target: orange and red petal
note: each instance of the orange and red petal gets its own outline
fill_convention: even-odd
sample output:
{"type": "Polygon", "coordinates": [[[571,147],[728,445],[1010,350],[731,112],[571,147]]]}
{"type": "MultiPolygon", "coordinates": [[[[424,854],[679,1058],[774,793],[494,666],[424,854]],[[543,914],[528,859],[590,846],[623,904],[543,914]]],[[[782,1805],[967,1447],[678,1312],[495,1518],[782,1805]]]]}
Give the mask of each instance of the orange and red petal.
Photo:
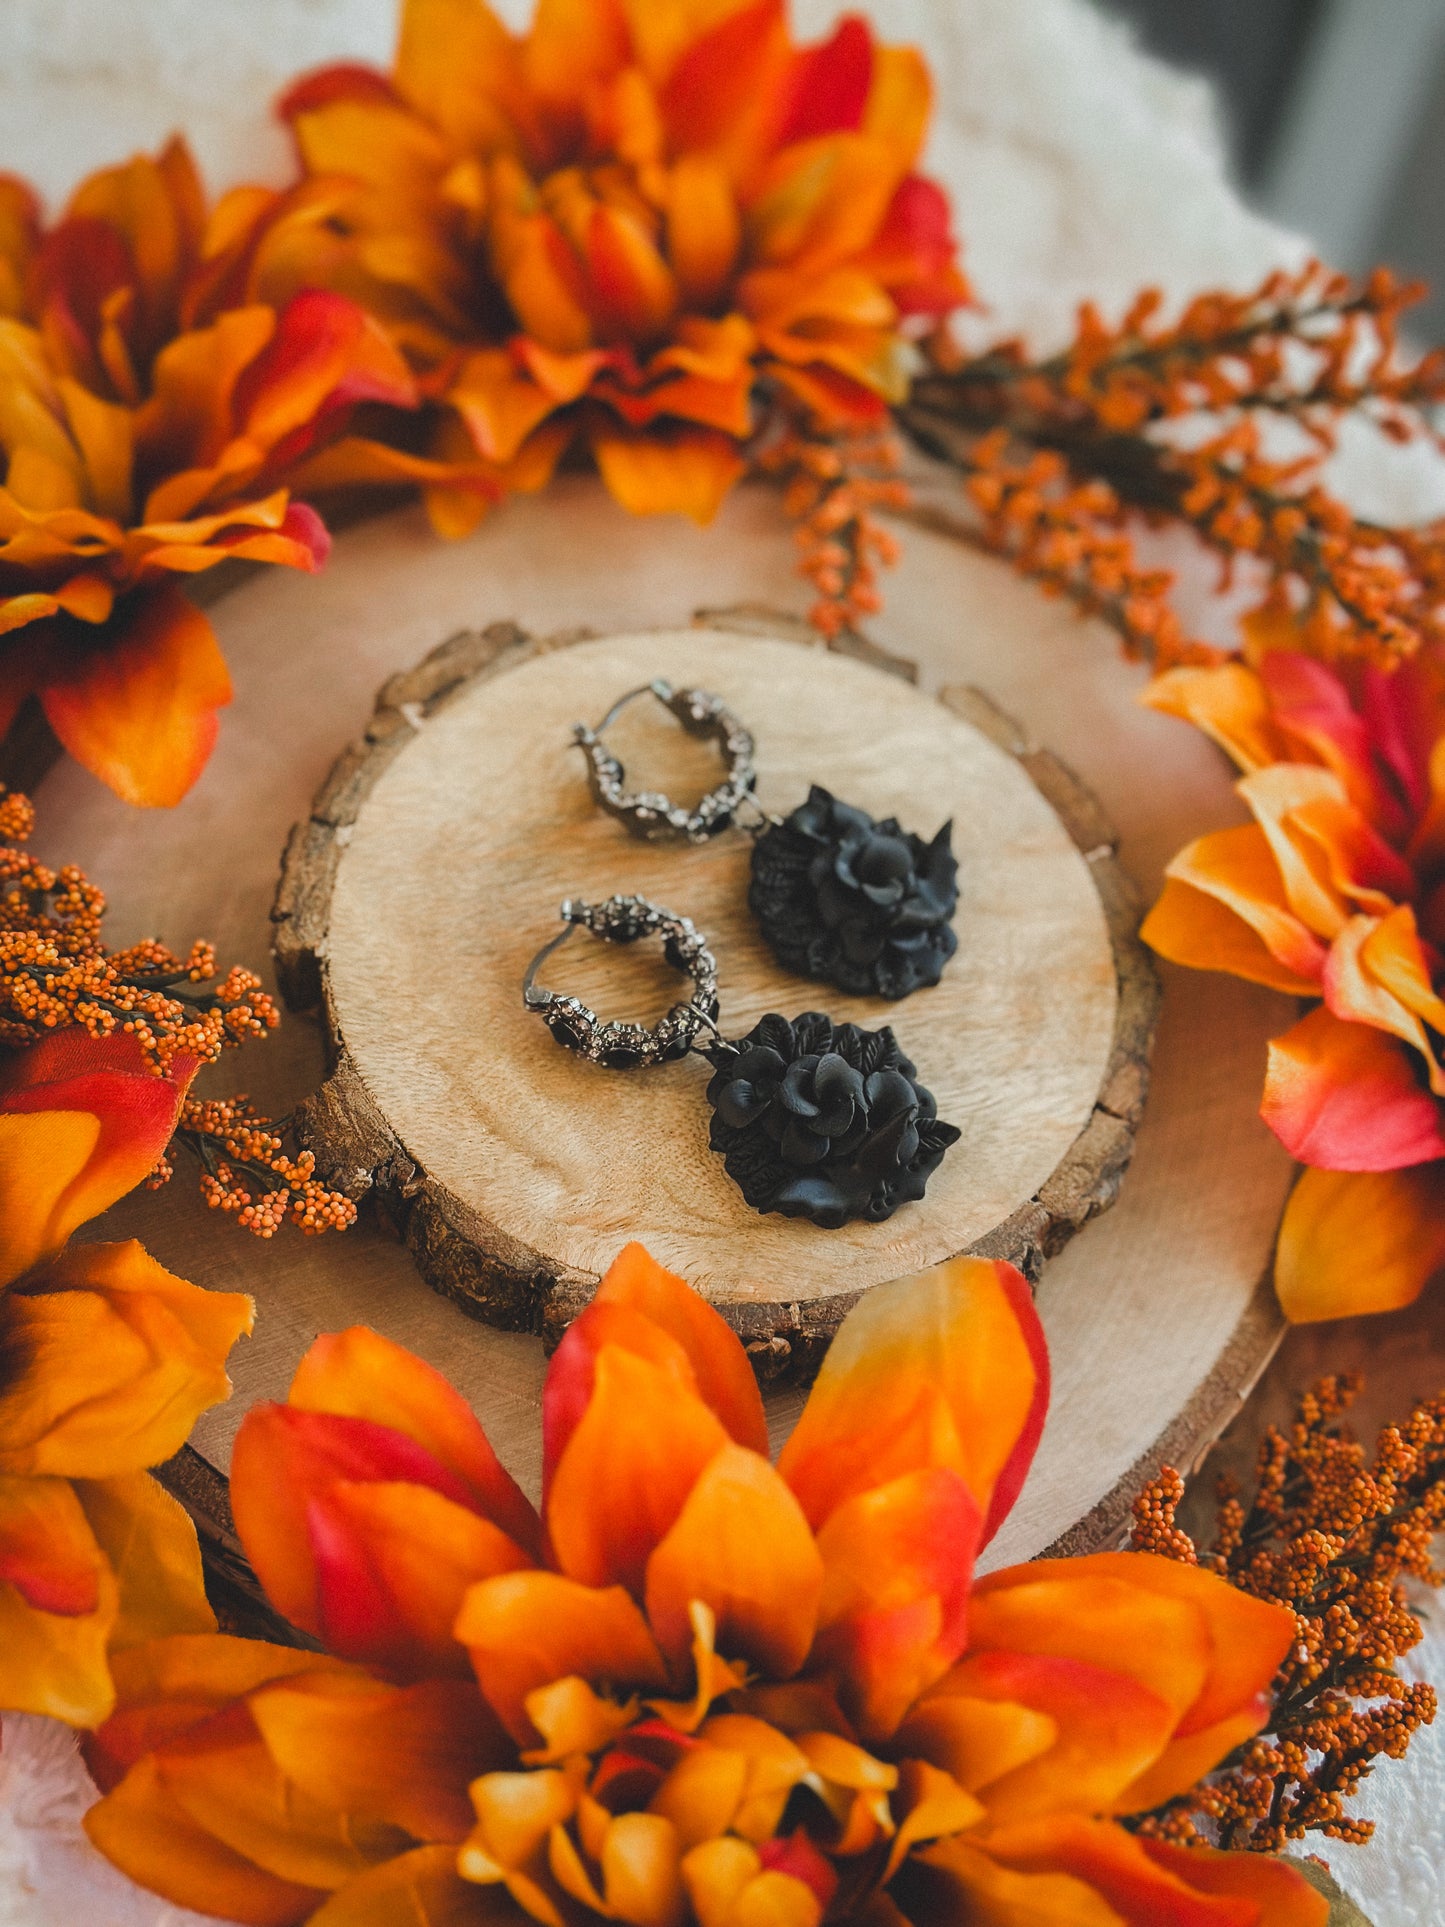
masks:
{"type": "Polygon", "coordinates": [[[467,1659],[451,1632],[469,1585],[498,1573],[532,1568],[532,1558],[488,1520],[423,1486],[401,1482],[350,1482],[337,1480],[315,1492],[306,1507],[305,1525],[316,1574],[316,1629],[329,1652],[377,1667],[395,1678],[410,1679],[467,1672],[467,1659]]]}
{"type": "Polygon", "coordinates": [[[407,1436],[465,1481],[479,1510],[504,1532],[534,1554],[539,1548],[540,1525],[534,1508],[499,1461],[469,1405],[442,1374],[410,1352],[366,1327],[356,1325],[342,1332],[320,1336],[301,1359],[287,1396],[292,1408],[370,1420],[407,1436]]]}
{"type": "Polygon", "coordinates": [[[1415,1053],[1399,1039],[1369,1024],[1344,1022],[1328,1009],[1319,1007],[1270,1044],[1261,1116],[1289,1151],[1302,1162],[1329,1170],[1388,1171],[1445,1157],[1445,1111],[1417,1074],[1415,1053]]]}
{"type": "Polygon", "coordinates": [[[170,1078],[153,1076],[136,1041],[126,1034],[97,1040],[78,1027],[62,1030],[10,1056],[0,1070],[0,1284],[5,1284],[60,1248],[73,1231],[139,1184],[158,1161],[170,1139],[195,1061],[177,1058],[170,1078]]]}
{"type": "Polygon", "coordinates": [[[955,1662],[966,1641],[969,1587],[981,1530],[980,1508],[972,1493],[955,1472],[928,1466],[861,1493],[834,1508],[817,1536],[825,1575],[818,1611],[819,1630],[809,1667],[832,1678],[839,1701],[865,1740],[889,1738],[912,1704],[955,1662]]]}
{"type": "Polygon", "coordinates": [[[65,1479],[0,1476],[0,1586],[13,1587],[27,1606],[44,1614],[74,1616],[94,1613],[99,1607],[104,1560],[72,1485],[65,1479]]]}
{"type": "Polygon", "coordinates": [[[1377,1172],[1304,1170],[1287,1203],[1275,1253],[1275,1284],[1284,1313],[1294,1323],[1393,1311],[1411,1303],[1445,1264],[1445,1162],[1377,1172]]]}
{"type": "MultiPolygon", "coordinates": [[[[556,1462],[545,1504],[545,1521],[554,1561],[563,1572],[591,1587],[622,1583],[640,1598],[649,1558],[673,1525],[699,1476],[729,1439],[722,1424],[672,1362],[658,1363],[621,1344],[604,1343],[594,1356],[591,1397],[556,1462]]],[[[598,1313],[626,1316],[621,1308],[602,1306],[598,1313]]]]}
{"type": "Polygon", "coordinates": [[[231,683],[209,621],[176,588],[163,584],[135,591],[120,603],[114,621],[99,640],[68,633],[56,642],[37,678],[37,692],[47,719],[67,752],[129,803],[167,808],[181,800],[204,768],[218,732],[217,710],[231,700],[231,683]]]}
{"type": "Polygon", "coordinates": [[[766,1456],[768,1449],[766,1423],[757,1382],[741,1342],[719,1314],[681,1278],[659,1265],[640,1243],[632,1242],[622,1250],[602,1278],[591,1305],[570,1325],[549,1366],[543,1397],[544,1467],[548,1479],[592,1397],[597,1353],[603,1344],[619,1344],[657,1362],[673,1361],[680,1383],[690,1384],[738,1444],[766,1456]]]}
{"type": "Polygon", "coordinates": [[[1017,1495],[1040,1434],[1048,1396],[1047,1350],[1027,1284],[1012,1265],[965,1257],[870,1292],[844,1321],[778,1465],[816,1531],[843,1502],[910,1472],[940,1466],[961,1476],[984,1514],[985,1542],[1017,1495]]]}
{"type": "Polygon", "coordinates": [[[231,1498],[238,1531],[254,1570],[279,1610],[304,1630],[320,1635],[322,1608],[321,1584],[308,1516],[313,1500],[326,1497],[337,1482],[401,1484],[427,1488],[458,1507],[476,1512],[465,1480],[406,1434],[362,1418],[307,1411],[270,1402],[252,1406],[239,1428],[232,1457],[231,1498]]]}

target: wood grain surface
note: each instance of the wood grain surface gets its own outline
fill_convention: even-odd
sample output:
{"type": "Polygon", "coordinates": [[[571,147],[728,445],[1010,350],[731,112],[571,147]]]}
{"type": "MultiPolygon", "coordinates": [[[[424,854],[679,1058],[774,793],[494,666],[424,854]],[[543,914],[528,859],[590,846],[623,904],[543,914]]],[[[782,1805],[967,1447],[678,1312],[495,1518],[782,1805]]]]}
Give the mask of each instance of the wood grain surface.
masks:
{"type": "MultiPolygon", "coordinates": [[[[790,541],[769,490],[740,490],[711,530],[626,517],[586,478],[561,478],[544,500],[516,500],[464,544],[437,543],[417,510],[392,514],[341,534],[325,573],[310,579],[272,570],[246,578],[210,610],[238,684],[211,765],[177,810],[144,813],[122,804],[72,764],[59,763],[40,786],[37,850],[47,862],[77,861],[106,884],[114,943],[155,933],[183,950],[194,935],[213,936],[221,956],[263,967],[279,854],[346,740],[364,735],[383,680],[408,671],[445,635],[483,628],[503,609],[532,633],[686,626],[698,607],[801,604],[790,541]]],[[[1191,1458],[1232,1415],[1281,1329],[1269,1295],[1258,1291],[1290,1173],[1289,1161],[1257,1117],[1265,1040],[1289,1023],[1287,1000],[1226,978],[1167,969],[1150,1095],[1120,1199],[1045,1266],[1036,1295],[1052,1351],[1054,1391],[1049,1421],[1026,1491],[988,1556],[1027,1558],[1087,1519],[1104,1536],[1161,1453],[1191,1458]]],[[[996,564],[923,531],[908,530],[877,640],[918,665],[920,689],[978,684],[1074,768],[1120,832],[1120,859],[1149,897],[1167,860],[1190,836],[1242,819],[1222,757],[1192,730],[1134,704],[1139,671],[1119,662],[1112,636],[1083,624],[996,564]]],[[[388,1333],[445,1371],[475,1405],[504,1461],[534,1494],[540,1485],[540,1394],[546,1359],[537,1337],[481,1325],[425,1285],[406,1246],[376,1224],[310,1241],[287,1232],[261,1247],[200,1201],[184,1169],[168,1192],[134,1194],[86,1231],[91,1238],[139,1236],[170,1269],[219,1289],[252,1291],[258,1305],[256,1333],[232,1355],[233,1399],[201,1417],[192,1439],[198,1456],[222,1475],[241,1413],[257,1399],[280,1396],[315,1333],[360,1321],[388,1333]]],[[[293,1016],[271,1040],[208,1073],[209,1091],[245,1090],[276,1115],[317,1089],[325,1074],[322,1026],[293,1016]]],[[[796,1389],[775,1385],[766,1400],[775,1443],[785,1436],[801,1403],[796,1389]]]]}
{"type": "MultiPolygon", "coordinates": [[[[1007,1257],[1030,1272],[1116,1194],[1143,1099],[1158,989],[1136,936],[1137,901],[1114,857],[1114,834],[1079,781],[975,691],[923,696],[895,672],[827,653],[786,617],[730,614],[698,629],[592,639],[532,639],[509,623],[456,637],[383,689],[364,739],[344,752],[290,842],[275,911],[281,984],[295,1003],[323,1002],[337,1070],[305,1116],[321,1171],[358,1197],[375,1185],[430,1281],[497,1324],[556,1335],[590,1294],[627,1227],[707,1293],[739,1327],[764,1378],[810,1371],[840,1317],[867,1287],[970,1249],[1007,1257]],[[750,1211],[707,1145],[706,1070],[695,1062],[621,1075],[560,1052],[518,994],[528,957],[554,933],[561,898],[638,892],[694,918],[721,961],[724,1032],[739,1036],[765,1012],[816,1009],[871,1027],[891,1023],[948,1117],[964,1130],[920,1205],[837,1232],[750,1211]],[[850,997],[780,970],[746,908],[749,839],[734,832],[699,848],[639,843],[593,805],[570,727],[656,675],[717,690],[756,730],[762,806],[785,812],[814,782],[927,835],[951,819],[960,867],[959,951],[938,986],[898,1003],[850,997]]],[[[650,1020],[681,993],[654,945],[626,951],[574,941],[546,974],[605,1013],[650,1020]]],[[[632,707],[608,737],[639,783],[692,797],[718,778],[717,759],[650,704],[632,707]]]]}

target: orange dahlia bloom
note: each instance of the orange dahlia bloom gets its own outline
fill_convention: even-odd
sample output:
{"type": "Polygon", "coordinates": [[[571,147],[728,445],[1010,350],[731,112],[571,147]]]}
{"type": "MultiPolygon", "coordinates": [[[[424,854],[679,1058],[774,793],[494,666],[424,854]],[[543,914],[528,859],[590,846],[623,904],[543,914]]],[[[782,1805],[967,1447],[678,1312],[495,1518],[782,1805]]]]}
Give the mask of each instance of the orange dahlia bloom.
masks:
{"type": "Polygon", "coordinates": [[[1412,1301],[1445,1260],[1445,1004],[1439,992],[1445,985],[1445,671],[1421,657],[1394,671],[1326,664],[1296,649],[1269,648],[1256,661],[1172,670],[1152,684],[1145,700],[1206,730],[1246,773],[1236,787],[1255,820],[1196,840],[1175,858],[1142,933],[1161,955],[1197,968],[1221,970],[1315,1001],[1313,1009],[1270,1045],[1261,1115],[1305,1169],[1286,1208],[1276,1258],[1278,1294],[1289,1317],[1304,1321],[1394,1309],[1412,1301]]]}
{"type": "Polygon", "coordinates": [[[0,1082],[0,1375],[0,1705],[94,1727],[115,1704],[110,1664],[118,1652],[163,1633],[211,1631],[194,1529],[184,1513],[146,1471],[179,1450],[198,1415],[230,1392],[223,1361],[236,1337],[251,1326],[250,1299],[202,1290],[166,1272],[134,1242],[61,1249],[70,1233],[136,1185],[160,1158],[174,1127],[185,1083],[151,1074],[130,1038],[99,1040],[69,1029],[7,1061],[0,1082]]]}
{"type": "MultiPolygon", "coordinates": [[[[304,285],[339,288],[377,315],[443,409],[432,452],[451,461],[466,455],[500,487],[540,487],[567,445],[580,436],[617,501],[633,512],[680,511],[706,523],[743,470],[747,444],[774,402],[838,428],[874,422],[907,389],[907,331],[939,318],[965,298],[942,190],[914,172],[930,115],[930,80],[916,49],[878,46],[865,20],[850,15],[823,44],[793,45],[785,0],[540,0],[528,31],[512,35],[481,0],[405,0],[393,72],[334,66],[300,81],[282,101],[307,177],[256,260],[259,283],[278,299],[304,285]]],[[[314,472],[325,482],[385,478],[394,472],[385,449],[362,442],[335,450],[314,472]]],[[[472,527],[487,503],[474,484],[429,491],[433,519],[447,533],[472,527]]]]}
{"type": "Polygon", "coordinates": [[[1010,1266],[966,1259],[869,1295],[844,1323],[778,1465],[769,1463],[762,1405],[742,1344],[712,1309],[633,1244],[559,1346],[544,1388],[544,1501],[541,1519],[498,1463],[468,1406],[433,1370],[364,1328],[320,1339],[301,1363],[287,1403],[254,1407],[237,1436],[231,1483],[237,1530],[273,1603],[332,1656],[221,1637],[164,1639],[122,1655],[121,1707],[90,1748],[104,1796],[86,1819],[92,1841],[132,1877],[177,1902],[247,1922],[325,1927],[578,1927],[603,1918],[645,1927],[817,1927],[824,1921],[1191,1927],[1321,1927],[1326,1903],[1280,1864],[1137,1838],[1114,1819],[1179,1793],[1261,1725],[1267,1687],[1294,1634],[1293,1616],[1198,1570],[1140,1553],[1034,1563],[972,1581],[973,1558],[1016,1497],[1042,1425],[1048,1364],[1026,1284],[1010,1266]]]}
{"type": "Polygon", "coordinates": [[[277,308],[249,296],[240,281],[275,197],[231,196],[210,220],[187,148],[175,140],[162,153],[94,174],[77,189],[60,220],[48,228],[28,187],[0,176],[0,439],[6,462],[0,524],[0,733],[32,693],[64,747],[127,800],[147,805],[178,802],[206,762],[231,685],[210,625],[175,584],[232,556],[314,570],[325,557],[328,536],[313,510],[291,498],[285,483],[301,458],[344,427],[355,404],[370,399],[410,407],[416,398],[407,369],[378,326],[337,293],[305,292],[277,308]]]}

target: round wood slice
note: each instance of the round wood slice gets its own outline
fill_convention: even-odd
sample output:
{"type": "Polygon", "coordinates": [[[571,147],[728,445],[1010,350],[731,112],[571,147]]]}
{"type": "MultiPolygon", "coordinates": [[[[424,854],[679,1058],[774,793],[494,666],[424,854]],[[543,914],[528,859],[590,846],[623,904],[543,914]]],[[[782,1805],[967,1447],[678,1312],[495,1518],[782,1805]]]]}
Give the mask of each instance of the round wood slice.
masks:
{"type": "MultiPolygon", "coordinates": [[[[781,617],[766,635],[707,629],[533,641],[510,624],[455,638],[384,689],[363,742],[344,753],[290,844],[275,912],[282,985],[294,1003],[322,1001],[337,1067],[306,1113],[305,1136],[323,1174],[356,1197],[375,1187],[431,1283],[496,1325],[556,1336],[587,1300],[622,1239],[632,1235],[698,1286],[740,1330],[764,1378],[806,1372],[861,1291],[969,1250],[1007,1257],[1030,1272],[1116,1194],[1143,1096],[1158,990],[1134,933],[1138,910],[1099,808],[1055,758],[1008,747],[1014,726],[975,694],[938,701],[882,667],[828,653],[781,617]],[[872,1028],[889,1023],[961,1137],[926,1193],[886,1222],[832,1230],[750,1209],[708,1145],[707,1071],[699,1059],[624,1075],[561,1052],[519,994],[528,959],[557,931],[560,900],[636,892],[693,918],[720,960],[723,1033],[739,1037],[767,1012],[815,1009],[872,1028]],[[959,951],[937,986],[898,1003],[848,996],[780,969],[746,908],[750,839],[734,831],[698,848],[640,843],[594,805],[570,728],[656,676],[717,691],[757,734],[760,803],[783,813],[815,782],[929,837],[950,818],[960,867],[959,951]]],[[[547,964],[544,980],[607,1013],[650,1021],[686,990],[652,945],[624,952],[579,937],[547,964]]],[[[636,704],[608,735],[636,784],[687,798],[718,780],[716,751],[690,738],[655,705],[636,704]]]]}
{"type": "MultiPolygon", "coordinates": [[[[754,600],[795,609],[802,600],[791,539],[770,489],[740,489],[710,529],[620,513],[591,478],[564,476],[540,498],[517,498],[464,543],[439,543],[413,508],[345,530],[320,576],[254,570],[209,609],[237,686],[210,765],[174,811],[135,811],[64,760],[40,785],[36,852],[48,862],[76,861],[106,886],[112,943],[157,935],[183,950],[198,934],[215,939],[220,957],[263,967],[278,853],[348,736],[364,742],[379,683],[502,607],[538,636],[585,622],[620,635],[754,600]]],[[[1288,999],[1223,976],[1166,969],[1149,1096],[1120,1198],[1046,1265],[1036,1295],[1051,1349],[1054,1397],[1034,1471],[988,1558],[1024,1559],[1051,1545],[1103,1546],[1119,1532],[1137,1487],[1166,1459],[1187,1467],[1237,1410],[1282,1329],[1265,1270],[1292,1167],[1257,1115],[1266,1041],[1292,1021],[1288,999]]],[[[1224,759],[1197,733],[1134,703],[1139,672],[1120,662],[1115,642],[1011,573],[938,534],[909,529],[877,635],[917,665],[921,689],[978,684],[1075,768],[1119,830],[1121,860],[1151,898],[1165,863],[1190,836],[1243,819],[1224,759]]],[[[482,1324],[426,1285],[404,1243],[366,1220],[343,1236],[303,1239],[288,1229],[262,1247],[204,1204],[184,1166],[166,1191],[133,1193],[85,1233],[98,1238],[139,1237],[169,1269],[219,1289],[251,1291],[259,1307],[255,1332],[231,1357],[235,1396],[199,1419],[185,1476],[195,1511],[224,1544],[224,1480],[236,1425],[254,1401],[281,1396],[316,1332],[365,1322],[439,1366],[474,1404],[503,1460],[534,1496],[540,1491],[540,1398],[546,1359],[536,1336],[482,1324]]],[[[204,1074],[208,1092],[247,1090],[270,1115],[282,1115],[324,1082],[323,1025],[292,1016],[272,1038],[204,1074]]],[[[764,1396],[775,1444],[785,1438],[802,1401],[795,1385],[773,1384],[764,1396]]],[[[908,1042],[933,992],[889,1011],[908,1042]]],[[[647,720],[644,761],[665,742],[666,721],[647,720]]],[[[750,718],[770,740],[776,726],[770,706],[750,718]]],[[[806,1001],[828,1002],[826,987],[797,987],[806,1001]]],[[[586,957],[578,937],[557,962],[586,957]]],[[[790,1288],[783,1273],[767,1295],[779,1301],[790,1288]]],[[[608,976],[623,996],[639,979],[608,976]]]]}

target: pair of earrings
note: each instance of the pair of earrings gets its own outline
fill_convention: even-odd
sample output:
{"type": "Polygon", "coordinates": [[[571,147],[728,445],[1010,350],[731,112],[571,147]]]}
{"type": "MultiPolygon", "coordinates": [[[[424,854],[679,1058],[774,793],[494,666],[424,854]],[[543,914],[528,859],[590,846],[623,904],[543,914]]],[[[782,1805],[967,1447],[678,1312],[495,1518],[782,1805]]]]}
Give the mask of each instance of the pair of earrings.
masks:
{"type": "Polygon", "coordinates": [[[951,850],[951,821],[928,844],[890,818],[881,821],[812,784],[806,801],[781,819],[757,804],[754,736],[717,696],[697,688],[677,688],[658,678],[621,696],[596,728],[574,725],[574,742],[586,753],[591,790],[598,804],[639,838],[701,844],[736,826],[754,837],[748,903],[783,967],[850,993],[897,1000],[937,982],[958,944],[951,921],[958,901],[957,862],[951,850]],[[602,738],[627,705],[649,694],[694,737],[716,742],[727,765],[726,777],[691,810],[674,805],[664,794],[628,790],[624,768],[602,738]]]}
{"type": "MultiPolygon", "coordinates": [[[[615,896],[597,904],[568,898],[561,906],[563,929],[538,951],[523,977],[523,1004],[544,1019],[556,1043],[608,1069],[652,1067],[697,1054],[709,1062],[710,1144],[751,1207],[837,1228],[857,1218],[881,1223],[903,1204],[918,1199],[960,1130],[937,1117],[937,1106],[888,1026],[874,1032],[811,1010],[791,1020],[772,1012],[738,1040],[720,1032],[717,960],[691,920],[639,896],[615,896]],[[538,984],[540,967],[580,928],[610,944],[660,936],[667,963],[690,980],[691,991],[651,1027],[602,1018],[580,999],[538,984]]],[[[806,802],[784,820],[767,815],[755,801],[754,738],[717,697],[657,680],[620,698],[595,731],[578,724],[573,737],[587,754],[594,797],[637,836],[701,843],[736,825],[755,836],[749,900],[772,947],[786,965],[849,989],[900,998],[918,985],[935,983],[957,944],[949,919],[958,898],[949,824],[928,844],[813,787],[806,802]],[[650,692],[692,733],[719,742],[729,773],[692,811],[675,806],[664,794],[628,791],[623,768],[601,737],[627,703],[650,692]]]]}

